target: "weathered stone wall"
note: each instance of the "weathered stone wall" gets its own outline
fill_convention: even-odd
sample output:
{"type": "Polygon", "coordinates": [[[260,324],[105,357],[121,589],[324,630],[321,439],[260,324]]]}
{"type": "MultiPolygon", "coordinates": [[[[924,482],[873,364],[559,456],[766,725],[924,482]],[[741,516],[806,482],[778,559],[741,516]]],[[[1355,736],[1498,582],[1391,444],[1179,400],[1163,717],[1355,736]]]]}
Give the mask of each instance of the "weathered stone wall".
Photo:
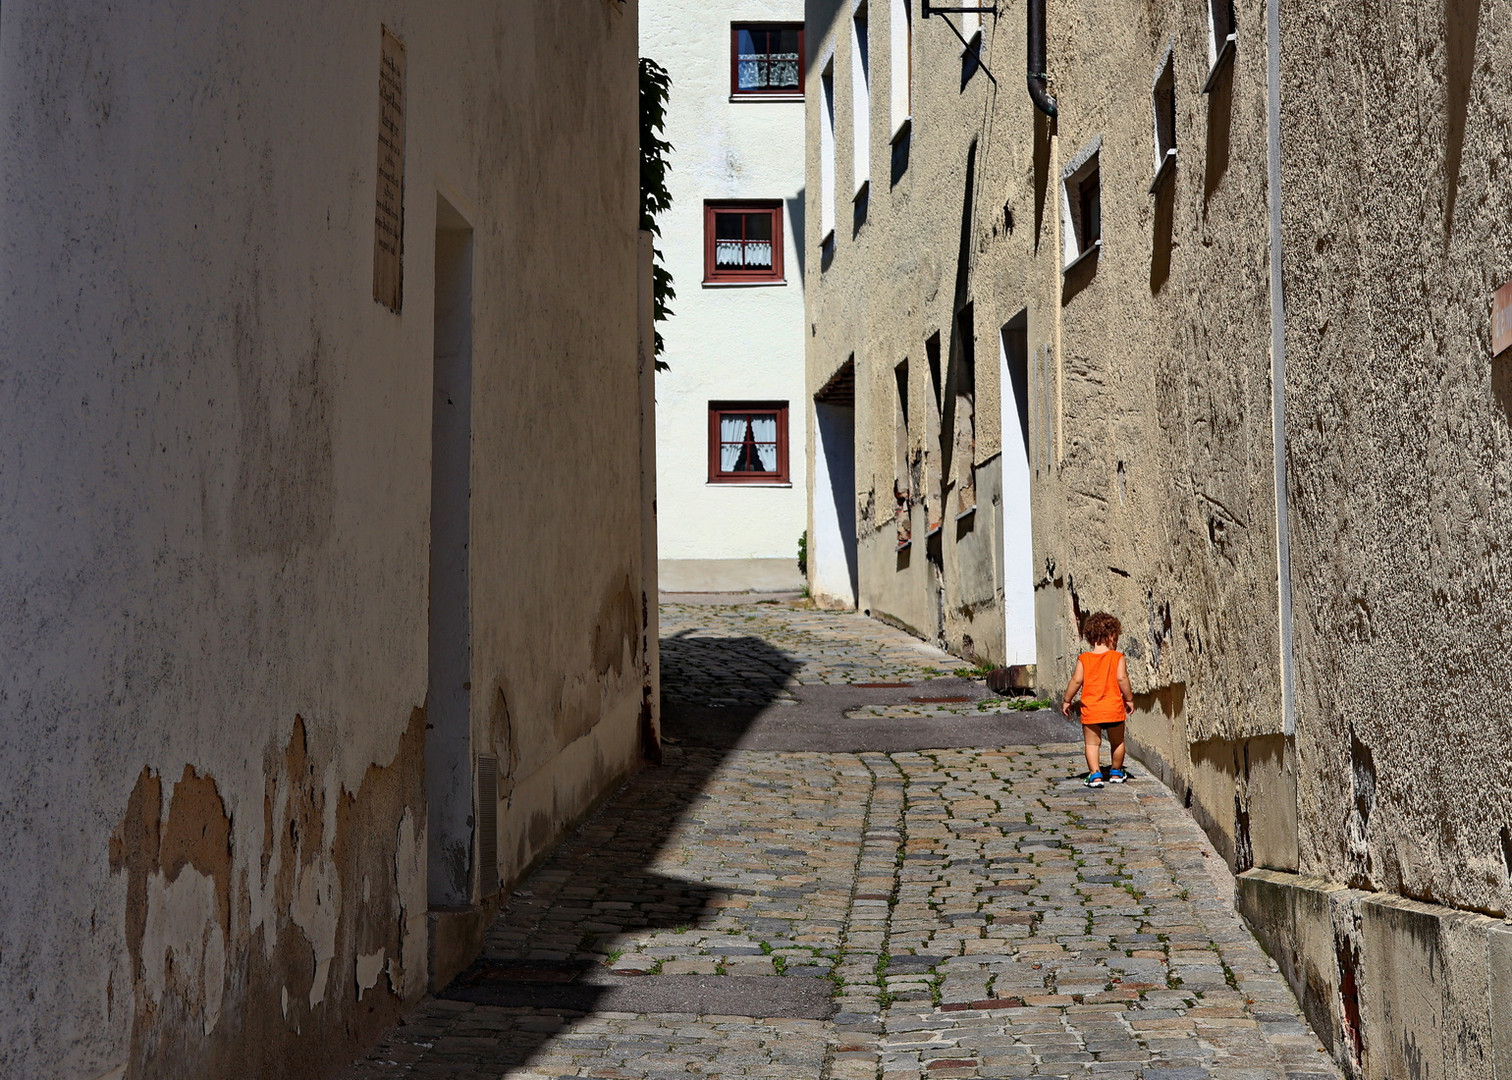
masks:
{"type": "Polygon", "coordinates": [[[1512,688],[1502,631],[1509,615],[1505,538],[1512,523],[1512,376],[1508,358],[1491,356],[1489,295],[1512,276],[1512,261],[1502,240],[1511,208],[1503,176],[1512,103],[1504,73],[1512,53],[1503,6],[1473,0],[1379,10],[1283,3],[1281,40],[1287,435],[1296,638],[1298,867],[1302,875],[1255,875],[1242,894],[1279,955],[1292,957],[1294,986],[1334,1033],[1334,1054],[1360,1077],[1488,1077],[1512,1073],[1512,1015],[1503,1004],[1512,985],[1505,917],[1512,908],[1512,796],[1505,778],[1501,703],[1512,688]]]}
{"type": "Polygon", "coordinates": [[[879,1],[870,5],[870,154],[867,163],[854,162],[851,27],[854,5],[813,0],[808,4],[809,82],[809,391],[812,396],[852,357],[855,364],[857,530],[861,608],[962,653],[998,662],[1004,651],[999,513],[1024,513],[1024,507],[1001,507],[999,327],[1024,306],[1021,262],[1027,231],[1010,234],[1002,221],[1002,177],[987,179],[992,170],[1011,174],[1021,158],[1021,146],[995,128],[971,145],[985,115],[1019,118],[1022,110],[980,70],[961,86],[961,47],[943,18],[921,20],[914,4],[912,123],[899,129],[889,105],[895,73],[890,62],[890,23],[899,8],[879,1]],[[821,71],[832,62],[834,72],[836,123],[836,229],[832,245],[823,245],[818,154],[821,71]],[[974,350],[974,444],[956,434],[967,349],[974,350]],[[906,360],[907,436],[900,438],[897,370],[906,360]],[[867,196],[853,200],[858,168],[870,180],[867,196]],[[955,316],[973,304],[970,331],[955,316]],[[938,383],[931,375],[931,355],[937,360],[938,383]]]}
{"type": "Polygon", "coordinates": [[[639,758],[645,685],[636,197],[636,4],[599,0],[569,5],[456,1],[444,4],[200,6],[6,3],[0,23],[3,213],[0,217],[0,671],[0,1064],[5,1077],[315,1077],[344,1061],[428,985],[425,771],[434,268],[438,192],[473,227],[471,749],[501,758],[499,874],[507,885],[639,758]],[[380,28],[386,23],[407,47],[403,305],[397,315],[372,299],[380,28]]]}
{"type": "MultiPolygon", "coordinates": [[[[1041,594],[1038,669],[1044,688],[1063,685],[1075,656],[1076,613],[1106,606],[1124,618],[1145,741],[1156,746],[1171,723],[1184,727],[1179,743],[1280,731],[1269,359],[1263,47],[1244,49],[1214,95],[1199,93],[1210,69],[1202,4],[1125,7],[1089,2],[1054,5],[1048,56],[1062,110],[1054,128],[1035,113],[1024,89],[1024,4],[1013,4],[984,28],[983,68],[963,80],[962,46],[943,17],[914,21],[914,108],[905,169],[889,144],[885,109],[872,106],[872,184],[863,215],[852,210],[850,6],[811,4],[810,141],[817,142],[818,73],[835,57],[838,229],[832,257],[824,258],[816,230],[810,258],[824,267],[810,284],[810,389],[818,389],[853,353],[856,359],[858,478],[863,605],[961,650],[968,636],[987,659],[1001,655],[1001,569],[971,549],[973,529],[956,526],[958,469],[951,446],[963,334],[954,314],[970,303],[975,354],[976,465],[987,467],[1001,448],[999,330],[1022,311],[1028,327],[1030,458],[1034,473],[1035,572],[1041,594]],[[1099,255],[1062,274],[1060,172],[1080,150],[1100,145],[1104,243],[1099,255]],[[1179,166],[1154,195],[1151,86],[1167,48],[1175,50],[1179,166]],[[894,366],[909,359],[912,549],[896,552],[894,366]],[[936,422],[924,340],[940,332],[944,405],[936,422]],[[931,521],[944,522],[932,544],[924,542],[931,521]]],[[[870,76],[874,103],[889,100],[886,20],[894,8],[874,2],[870,76]]],[[[1002,499],[989,466],[977,484],[981,507],[1002,499]]],[[[817,220],[818,163],[810,154],[811,219],[817,220]]],[[[1165,765],[1174,779],[1188,768],[1178,754],[1165,765]]],[[[1252,34],[1260,14],[1240,6],[1252,34]]]]}
{"type": "Polygon", "coordinates": [[[1512,256],[1503,240],[1512,205],[1504,175],[1512,100],[1504,73],[1512,48],[1503,8],[1455,2],[1375,15],[1346,10],[1283,7],[1283,71],[1296,100],[1284,110],[1289,434],[1297,611],[1299,750],[1311,775],[1301,802],[1302,870],[1316,876],[1481,911],[1512,912],[1512,790],[1505,781],[1503,703],[1512,691],[1504,628],[1512,614],[1506,537],[1512,532],[1512,357],[1491,358],[1489,294],[1512,277],[1512,256]]]}
{"type": "MultiPolygon", "coordinates": [[[[1489,1076],[1493,1059],[1512,1063],[1512,1021],[1496,995],[1512,978],[1499,921],[1512,907],[1512,814],[1498,710],[1512,677],[1503,655],[1512,429],[1512,359],[1491,357],[1489,295],[1512,276],[1505,244],[1508,38],[1503,7],[1469,0],[1391,8],[1236,2],[1234,52],[1215,68],[1201,0],[1128,6],[1091,0],[1050,0],[1047,62],[1059,118],[1035,117],[1024,90],[1024,0],[987,25],[983,59],[998,81],[960,78],[959,45],[940,20],[916,23],[914,153],[894,186],[874,126],[872,195],[859,230],[842,209],[833,258],[810,291],[812,390],[855,354],[863,597],[873,608],[960,648],[967,630],[953,608],[978,574],[945,525],[944,603],[922,571],[917,515],[911,564],[891,551],[886,496],[894,468],[891,367],[939,329],[951,354],[951,316],[969,300],[975,313],[979,392],[992,334],[1021,308],[1027,321],[1039,683],[1057,694],[1071,671],[1079,615],[1103,607],[1122,618],[1137,706],[1130,729],[1138,757],[1177,791],[1244,879],[1244,902],[1345,1067],[1364,1077],[1489,1076]],[[1058,187],[1064,170],[1095,148],[1101,177],[1102,248],[1065,272],[1058,187]],[[1176,88],[1176,165],[1156,185],[1151,90],[1168,49],[1176,88]],[[1288,662],[1296,680],[1291,710],[1282,696],[1288,662]],[[1278,509],[1291,513],[1285,544],[1278,543],[1278,509]],[[1275,135],[1278,184],[1267,174],[1275,135]]],[[[815,73],[835,53],[839,197],[848,198],[849,5],[814,4],[815,73]]],[[[886,52],[875,44],[871,79],[886,85],[886,52]]]]}

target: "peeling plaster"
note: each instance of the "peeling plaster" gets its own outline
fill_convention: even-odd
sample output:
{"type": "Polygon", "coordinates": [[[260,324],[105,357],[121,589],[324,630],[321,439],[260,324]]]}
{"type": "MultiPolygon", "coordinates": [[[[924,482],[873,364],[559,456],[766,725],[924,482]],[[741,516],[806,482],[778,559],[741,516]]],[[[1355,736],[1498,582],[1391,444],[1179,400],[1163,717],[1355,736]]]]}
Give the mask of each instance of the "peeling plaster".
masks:
{"type": "Polygon", "coordinates": [[[253,1061],[259,1075],[292,1079],[323,1071],[310,1063],[346,1060],[424,990],[426,973],[423,819],[423,712],[415,709],[391,766],[369,766],[355,794],[336,782],[334,739],[315,746],[304,718],[296,717],[287,743],[269,750],[262,818],[254,821],[229,814],[215,778],[188,765],[170,790],[150,767],[142,770],[109,846],[112,870],[128,879],[123,917],[133,982],[132,1051],[125,1077],[154,1077],[187,1071],[199,1075],[242,1075],[253,1061]],[[249,1001],[277,999],[281,1002],[278,1022],[247,1008],[249,1001]],[[332,977],[337,968],[355,971],[348,985],[332,977]],[[237,854],[254,852],[252,868],[241,867],[237,854]]]}

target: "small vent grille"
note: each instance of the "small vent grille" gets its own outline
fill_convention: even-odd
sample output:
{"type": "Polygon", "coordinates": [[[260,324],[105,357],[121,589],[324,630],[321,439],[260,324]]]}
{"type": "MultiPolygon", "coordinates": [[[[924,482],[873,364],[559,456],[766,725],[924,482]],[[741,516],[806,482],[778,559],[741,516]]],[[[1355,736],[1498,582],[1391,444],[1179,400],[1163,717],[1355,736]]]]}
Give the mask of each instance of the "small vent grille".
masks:
{"type": "Polygon", "coordinates": [[[485,898],[499,892],[497,845],[498,793],[498,757],[489,755],[480,755],[478,759],[477,812],[478,832],[479,880],[480,895],[485,898]]]}

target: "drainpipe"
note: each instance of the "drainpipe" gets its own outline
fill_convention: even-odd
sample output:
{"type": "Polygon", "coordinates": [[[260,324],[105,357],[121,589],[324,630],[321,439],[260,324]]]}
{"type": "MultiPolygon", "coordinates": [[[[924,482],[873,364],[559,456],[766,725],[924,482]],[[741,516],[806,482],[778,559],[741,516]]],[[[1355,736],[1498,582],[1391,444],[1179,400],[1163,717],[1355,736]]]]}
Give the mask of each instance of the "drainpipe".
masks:
{"type": "Polygon", "coordinates": [[[1293,736],[1296,729],[1293,612],[1286,457],[1286,418],[1285,371],[1286,319],[1282,257],[1281,79],[1280,64],[1281,41],[1279,3],[1267,2],[1267,129],[1270,297],[1271,303],[1271,362],[1273,422],[1273,457],[1277,542],[1279,649],[1283,734],[1293,736]]]}
{"type": "Polygon", "coordinates": [[[1029,0],[1027,5],[1028,41],[1027,74],[1028,92],[1037,109],[1046,116],[1053,118],[1057,116],[1057,100],[1048,93],[1047,82],[1045,11],[1045,0],[1029,0]]]}
{"type": "Polygon", "coordinates": [[[1029,95],[1036,108],[1050,120],[1050,183],[1054,185],[1052,223],[1053,266],[1054,326],[1053,343],[1056,372],[1056,429],[1055,468],[1059,467],[1063,443],[1063,375],[1061,361],[1061,270],[1063,259],[1061,228],[1058,138],[1055,121],[1058,114],[1057,100],[1049,94],[1046,54],[1046,35],[1045,0],[1028,0],[1027,7],[1027,84],[1029,95]]]}

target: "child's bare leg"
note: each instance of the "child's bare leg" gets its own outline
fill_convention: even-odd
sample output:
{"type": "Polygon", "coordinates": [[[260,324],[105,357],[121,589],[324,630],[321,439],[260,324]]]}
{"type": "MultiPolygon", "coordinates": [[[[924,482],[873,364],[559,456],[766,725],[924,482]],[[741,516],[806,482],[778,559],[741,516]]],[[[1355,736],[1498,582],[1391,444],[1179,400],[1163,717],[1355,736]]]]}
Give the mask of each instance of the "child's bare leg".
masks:
{"type": "Polygon", "coordinates": [[[1111,750],[1112,768],[1123,768],[1126,748],[1125,743],[1125,735],[1126,727],[1125,723],[1118,723],[1117,725],[1108,725],[1107,732],[1111,750]]]}
{"type": "Polygon", "coordinates": [[[1100,759],[1101,737],[1099,728],[1095,725],[1083,725],[1085,755],[1089,773],[1100,771],[1100,759]]]}

